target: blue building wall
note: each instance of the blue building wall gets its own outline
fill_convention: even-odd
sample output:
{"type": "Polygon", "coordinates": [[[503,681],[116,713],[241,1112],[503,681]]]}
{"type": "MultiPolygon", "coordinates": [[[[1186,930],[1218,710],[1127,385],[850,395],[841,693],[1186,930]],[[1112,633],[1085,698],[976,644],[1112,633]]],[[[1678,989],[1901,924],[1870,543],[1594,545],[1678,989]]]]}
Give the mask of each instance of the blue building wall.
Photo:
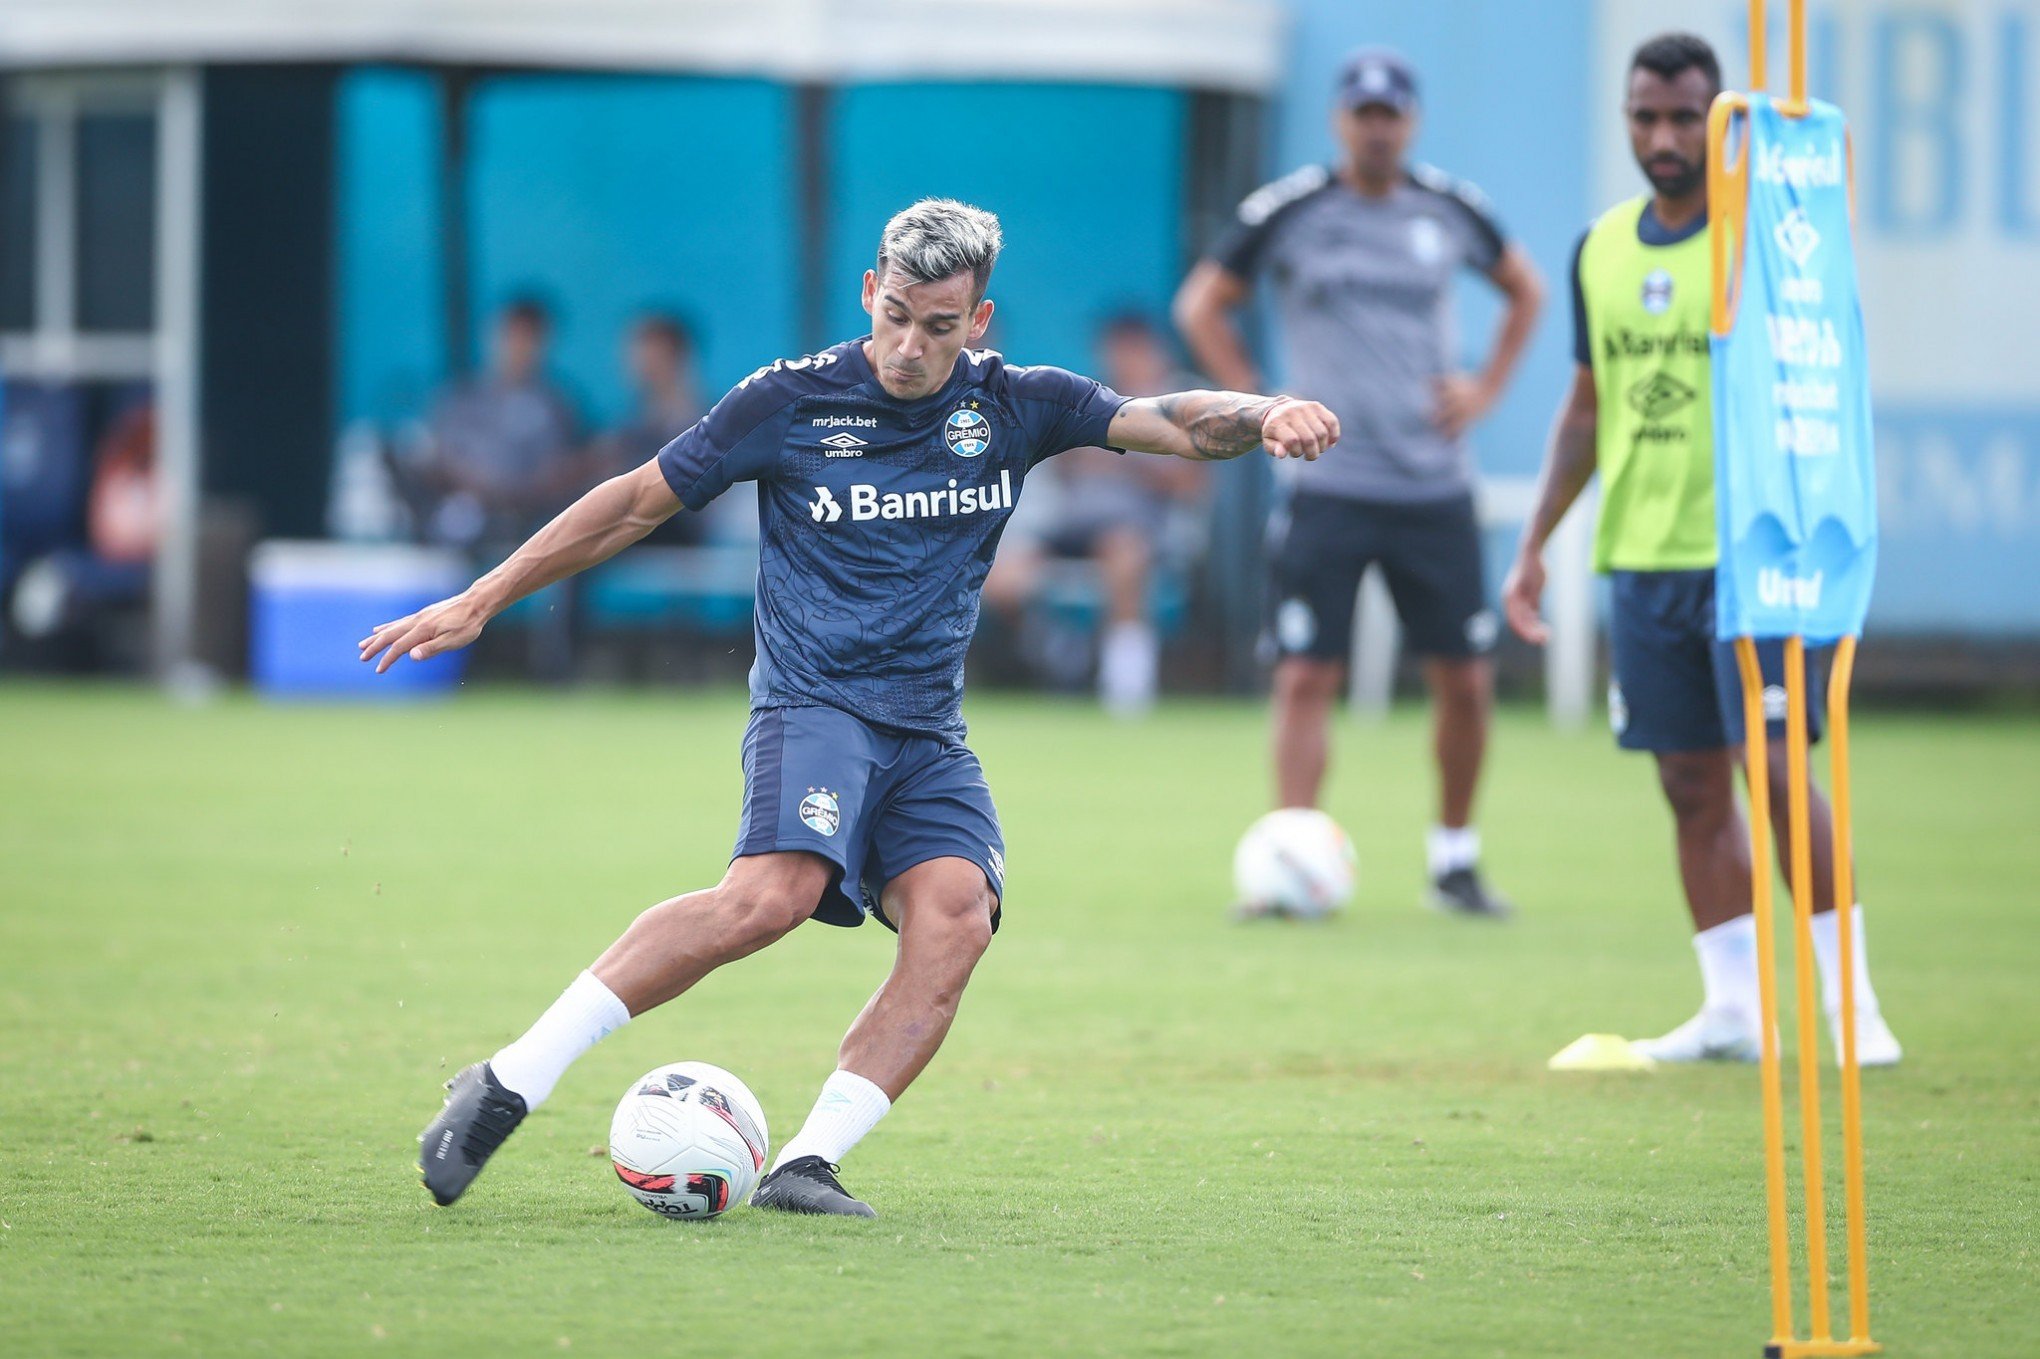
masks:
{"type": "Polygon", "coordinates": [[[990,343],[1020,361],[1091,369],[1091,329],[1109,311],[1130,306],[1163,321],[1179,275],[1186,96],[1169,90],[1060,85],[887,84],[842,89],[832,130],[834,203],[827,232],[830,276],[843,282],[831,300],[831,332],[848,337],[869,329],[856,292],[887,217],[919,196],[938,195],[963,198],[999,214],[1008,243],[990,289],[996,308],[990,343]],[[901,128],[914,128],[915,145],[903,154],[901,128]]]}
{"type": "MultiPolygon", "coordinates": [[[[795,345],[794,185],[789,167],[793,100],[787,89],[764,81],[586,76],[516,76],[485,81],[472,100],[469,191],[472,352],[483,353],[490,314],[508,297],[533,292],[556,309],[554,367],[597,424],[617,420],[629,406],[619,338],[633,317],[649,307],[678,312],[698,330],[704,376],[710,387],[725,386],[795,345]]],[[[397,419],[419,412],[449,373],[440,278],[437,91],[433,76],[409,71],[367,70],[348,75],[340,96],[340,411],[342,419],[397,419]]]]}
{"type": "MultiPolygon", "coordinates": [[[[616,419],[628,405],[617,336],[644,307],[675,309],[700,330],[704,385],[717,393],[765,361],[801,351],[793,92],[763,81],[539,75],[492,78],[475,93],[470,136],[471,297],[476,354],[482,351],[489,313],[508,296],[532,291],[556,306],[555,368],[598,423],[616,419]]],[[[834,96],[824,244],[830,291],[824,310],[834,338],[866,331],[858,290],[885,219],[918,196],[957,195],[1000,213],[1010,244],[992,289],[1000,308],[991,339],[1027,361],[1091,366],[1090,330],[1101,315],[1127,305],[1164,317],[1180,259],[1184,94],[1166,90],[1054,85],[887,84],[845,88],[834,96]],[[913,154],[901,155],[899,128],[916,128],[913,154]]],[[[419,411],[448,374],[440,286],[437,91],[429,74],[366,69],[343,81],[340,123],[340,410],[343,419],[395,420],[419,411]]]]}
{"type": "Polygon", "coordinates": [[[698,329],[704,380],[717,391],[794,346],[799,313],[794,274],[798,198],[791,165],[793,98],[786,88],[763,81],[595,76],[498,77],[479,89],[473,105],[470,217],[474,250],[472,299],[479,315],[515,292],[533,290],[557,306],[556,366],[599,422],[614,421],[628,409],[619,338],[633,317],[648,307],[677,311],[698,329]]]}
{"type": "Polygon", "coordinates": [[[416,413],[447,375],[440,258],[436,242],[441,215],[437,169],[441,153],[435,79],[418,71],[366,68],[343,76],[337,96],[336,289],[336,410],[343,423],[366,418],[388,423],[416,413]]]}

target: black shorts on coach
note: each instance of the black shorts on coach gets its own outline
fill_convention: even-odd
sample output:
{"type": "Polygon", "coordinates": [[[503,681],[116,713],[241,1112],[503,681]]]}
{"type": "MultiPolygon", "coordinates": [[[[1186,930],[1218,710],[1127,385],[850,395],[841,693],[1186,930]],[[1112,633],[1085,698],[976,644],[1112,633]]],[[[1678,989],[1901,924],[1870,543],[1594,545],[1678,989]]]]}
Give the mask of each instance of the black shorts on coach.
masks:
{"type": "Polygon", "coordinates": [[[1379,565],[1401,622],[1404,648],[1416,654],[1449,659],[1483,655],[1492,648],[1498,623],[1486,600],[1481,533],[1471,494],[1436,501],[1397,503],[1298,494],[1274,524],[1267,640],[1275,656],[1347,661],[1359,584],[1368,567],[1379,565]]]}

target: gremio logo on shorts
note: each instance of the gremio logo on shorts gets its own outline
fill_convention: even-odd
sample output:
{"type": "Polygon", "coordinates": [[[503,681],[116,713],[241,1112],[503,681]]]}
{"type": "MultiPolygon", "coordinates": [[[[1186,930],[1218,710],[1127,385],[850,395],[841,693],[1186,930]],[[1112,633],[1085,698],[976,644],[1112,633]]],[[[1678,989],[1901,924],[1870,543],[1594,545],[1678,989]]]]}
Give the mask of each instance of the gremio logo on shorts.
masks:
{"type": "Polygon", "coordinates": [[[824,836],[834,836],[839,826],[841,818],[840,804],[834,794],[826,788],[809,788],[797,811],[801,821],[812,830],[824,836]]]}
{"type": "Polygon", "coordinates": [[[996,485],[960,486],[957,478],[949,478],[944,486],[928,490],[884,492],[871,483],[852,484],[841,492],[848,506],[826,487],[816,486],[816,498],[808,506],[812,520],[819,523],[835,523],[843,517],[845,507],[852,522],[956,517],[1012,509],[1013,495],[1010,470],[1001,470],[996,485]]]}

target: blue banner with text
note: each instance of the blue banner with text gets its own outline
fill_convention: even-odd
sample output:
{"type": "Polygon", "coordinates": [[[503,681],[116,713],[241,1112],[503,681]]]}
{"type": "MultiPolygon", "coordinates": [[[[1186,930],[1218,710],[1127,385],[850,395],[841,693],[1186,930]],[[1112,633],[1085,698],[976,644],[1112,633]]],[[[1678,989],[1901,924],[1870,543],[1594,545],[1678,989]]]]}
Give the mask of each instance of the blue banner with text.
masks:
{"type": "Polygon", "coordinates": [[[1868,360],[1851,233],[1847,123],[1839,109],[1815,99],[1802,117],[1788,117],[1770,97],[1753,93],[1741,124],[1748,193],[1738,261],[1737,309],[1729,333],[1713,337],[1711,350],[1720,556],[1717,568],[1717,636],[1802,637],[1817,645],[1860,633],[1871,593],[1878,544],[1868,360]]]}

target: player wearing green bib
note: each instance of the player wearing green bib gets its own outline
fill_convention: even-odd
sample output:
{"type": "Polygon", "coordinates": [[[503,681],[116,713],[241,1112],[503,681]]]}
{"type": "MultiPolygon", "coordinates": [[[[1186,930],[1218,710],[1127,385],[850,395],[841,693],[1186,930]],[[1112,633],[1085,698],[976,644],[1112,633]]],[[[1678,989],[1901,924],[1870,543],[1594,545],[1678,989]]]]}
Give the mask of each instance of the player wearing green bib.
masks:
{"type": "Polygon", "coordinates": [[[1704,216],[1677,230],[1667,228],[1647,195],[1616,206],[1592,225],[1580,244],[1575,263],[1585,349],[1575,357],[1593,373],[1598,421],[1596,448],[1603,504],[1596,526],[1594,562],[1599,571],[1677,571],[1713,568],[1716,558],[1709,347],[1710,263],[1704,216]]]}
{"type": "MultiPolygon", "coordinates": [[[[1659,1061],[1756,1060],[1761,1047],[1748,834],[1734,795],[1742,732],[1742,691],[1732,648],[1714,641],[1714,568],[1717,556],[1709,339],[1711,264],[1706,229],[1706,120],[1721,83],[1715,53],[1698,37],[1671,33],[1646,42],[1632,58],[1625,111],[1632,149],[1654,192],[1609,209],[1584,234],[1573,263],[1576,374],[1552,436],[1534,508],[1503,594],[1510,627],[1535,644],[1549,635],[1537,611],[1544,584],[1543,545],[1592,476],[1602,480],[1593,561],[1610,578],[1611,720],[1621,747],[1651,752],[1674,819],[1678,860],[1703,981],[1703,1007],[1690,1021],[1635,1048],[1659,1061]]],[[[1812,800],[1815,951],[1832,1026],[1841,995],[1827,803],[1816,788],[1812,800]]],[[[1771,803],[1780,855],[1787,847],[1782,650],[1776,642],[1761,645],[1765,714],[1772,724],[1771,803]]],[[[1896,1064],[1902,1051],[1879,1012],[1863,948],[1855,950],[1859,1056],[1863,1066],[1896,1064]]],[[[1818,676],[1809,676],[1809,735],[1819,736],[1818,676]]]]}

